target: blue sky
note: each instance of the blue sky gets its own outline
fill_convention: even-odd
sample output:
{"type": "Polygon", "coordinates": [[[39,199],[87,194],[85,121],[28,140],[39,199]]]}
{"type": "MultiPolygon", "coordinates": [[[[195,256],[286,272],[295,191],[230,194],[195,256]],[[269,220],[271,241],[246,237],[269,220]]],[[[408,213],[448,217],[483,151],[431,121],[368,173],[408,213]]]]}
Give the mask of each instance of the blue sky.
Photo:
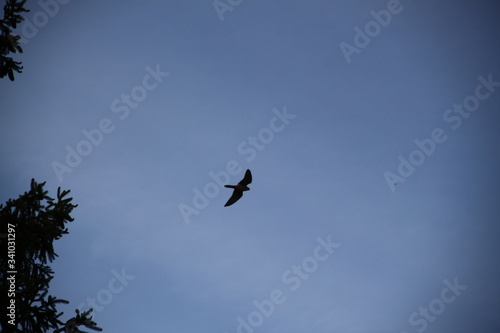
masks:
{"type": "Polygon", "coordinates": [[[25,53],[16,56],[25,66],[14,82],[0,81],[1,202],[27,191],[31,178],[47,182],[46,188],[54,195],[58,186],[70,190],[77,206],[67,235],[55,244],[59,257],[54,263],[53,294],[70,301],[63,309],[67,319],[77,306],[86,311],[94,302],[96,322],[107,332],[430,332],[498,332],[499,231],[498,227],[500,91],[500,7],[491,1],[222,1],[207,1],[106,1],[31,2],[26,22],[19,27],[25,53]],[[252,170],[254,181],[242,199],[231,207],[223,207],[232,191],[220,187],[211,175],[218,175],[221,183],[238,183],[247,168],[252,170]]]}

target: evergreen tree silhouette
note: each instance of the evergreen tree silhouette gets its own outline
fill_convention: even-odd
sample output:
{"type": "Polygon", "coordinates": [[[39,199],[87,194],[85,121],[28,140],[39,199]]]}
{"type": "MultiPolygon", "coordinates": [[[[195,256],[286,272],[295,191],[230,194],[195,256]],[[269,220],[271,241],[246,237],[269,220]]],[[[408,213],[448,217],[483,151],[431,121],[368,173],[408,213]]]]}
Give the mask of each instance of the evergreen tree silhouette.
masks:
{"type": "Polygon", "coordinates": [[[91,309],[81,314],[76,309],[76,316],[63,323],[59,318],[64,312],[58,312],[57,304],[65,304],[69,302],[49,294],[49,285],[54,273],[48,264],[52,262],[58,255],[54,252],[53,242],[69,232],[65,224],[74,220],[70,214],[77,205],[73,205],[71,197],[67,197],[69,190],[62,191],[58,187],[56,199],[49,197],[44,189],[45,183],[38,183],[32,178],[30,190],[14,200],[9,199],[5,205],[0,205],[0,224],[1,228],[0,247],[0,307],[6,310],[15,299],[15,316],[8,316],[10,310],[0,317],[1,332],[45,333],[52,329],[54,333],[59,332],[74,333],[81,332],[78,327],[82,325],[93,330],[102,331],[90,317],[91,309]],[[12,294],[11,281],[15,281],[15,296],[11,298],[12,294]],[[11,252],[12,246],[15,246],[15,253],[11,252]],[[14,280],[9,280],[12,276],[14,280]]]}
{"type": "Polygon", "coordinates": [[[8,56],[11,53],[22,53],[23,51],[19,43],[20,36],[12,34],[12,29],[16,28],[18,23],[22,22],[25,18],[20,15],[24,12],[29,12],[24,7],[26,0],[18,1],[20,0],[6,0],[6,3],[4,7],[4,18],[0,22],[0,79],[7,75],[12,82],[14,79],[14,71],[21,73],[22,69],[21,62],[14,61],[13,58],[8,56]]]}

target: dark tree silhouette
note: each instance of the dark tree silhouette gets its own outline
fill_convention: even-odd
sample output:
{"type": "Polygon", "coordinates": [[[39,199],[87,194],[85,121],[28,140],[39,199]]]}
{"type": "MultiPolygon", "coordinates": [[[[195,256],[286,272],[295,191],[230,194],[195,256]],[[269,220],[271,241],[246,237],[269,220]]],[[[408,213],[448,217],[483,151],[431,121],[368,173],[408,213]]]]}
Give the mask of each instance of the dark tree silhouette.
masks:
{"type": "Polygon", "coordinates": [[[4,18],[0,22],[0,79],[7,75],[12,82],[14,79],[14,71],[21,73],[22,69],[21,62],[14,61],[13,58],[8,56],[11,52],[14,53],[18,52],[22,53],[23,51],[19,43],[20,36],[12,34],[12,29],[16,28],[18,23],[22,22],[24,19],[21,15],[21,13],[30,11],[24,8],[25,0],[20,1],[18,0],[6,0],[6,3],[4,7],[4,18]]]}
{"type": "Polygon", "coordinates": [[[67,304],[67,300],[59,299],[49,294],[49,285],[54,273],[48,264],[58,256],[54,251],[53,242],[69,232],[65,224],[74,220],[70,214],[76,206],[71,203],[72,198],[67,198],[69,190],[62,191],[58,187],[56,199],[49,197],[44,189],[45,182],[39,184],[32,178],[30,190],[14,200],[10,199],[5,205],[0,205],[0,224],[1,228],[0,247],[0,307],[7,310],[7,315],[0,316],[1,332],[45,333],[51,329],[55,332],[77,333],[81,332],[78,327],[82,325],[97,331],[102,331],[89,315],[92,309],[81,314],[76,309],[76,316],[64,323],[59,319],[63,313],[57,311],[57,305],[62,303],[67,304]]]}

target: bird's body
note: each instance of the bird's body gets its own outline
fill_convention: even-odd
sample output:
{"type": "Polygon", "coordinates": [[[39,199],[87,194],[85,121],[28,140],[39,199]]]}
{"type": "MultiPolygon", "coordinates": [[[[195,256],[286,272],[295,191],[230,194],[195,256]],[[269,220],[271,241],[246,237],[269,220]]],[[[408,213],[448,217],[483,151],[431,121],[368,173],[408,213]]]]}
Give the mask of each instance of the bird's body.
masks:
{"type": "Polygon", "coordinates": [[[233,204],[237,201],[242,197],[244,191],[249,191],[250,189],[247,185],[251,183],[252,181],[252,175],[249,169],[247,169],[244,178],[236,185],[225,185],[226,188],[230,188],[234,189],[232,196],[230,198],[225,205],[225,207],[233,204]]]}
{"type": "Polygon", "coordinates": [[[244,185],[239,185],[239,184],[237,185],[225,185],[226,188],[230,188],[239,190],[243,191],[247,191],[251,189],[249,187],[244,185]]]}

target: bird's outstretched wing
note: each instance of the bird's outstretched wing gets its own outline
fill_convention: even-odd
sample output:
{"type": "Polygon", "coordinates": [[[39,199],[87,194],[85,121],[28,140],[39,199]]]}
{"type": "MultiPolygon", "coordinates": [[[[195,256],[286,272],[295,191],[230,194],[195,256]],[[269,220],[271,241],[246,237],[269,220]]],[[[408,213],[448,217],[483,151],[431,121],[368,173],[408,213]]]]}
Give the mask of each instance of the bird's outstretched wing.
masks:
{"type": "Polygon", "coordinates": [[[231,205],[238,201],[242,196],[243,195],[243,191],[235,189],[232,195],[227,202],[224,207],[226,207],[231,205]]]}
{"type": "Polygon", "coordinates": [[[237,184],[246,186],[251,183],[252,183],[252,175],[249,169],[247,169],[244,178],[237,184]]]}

